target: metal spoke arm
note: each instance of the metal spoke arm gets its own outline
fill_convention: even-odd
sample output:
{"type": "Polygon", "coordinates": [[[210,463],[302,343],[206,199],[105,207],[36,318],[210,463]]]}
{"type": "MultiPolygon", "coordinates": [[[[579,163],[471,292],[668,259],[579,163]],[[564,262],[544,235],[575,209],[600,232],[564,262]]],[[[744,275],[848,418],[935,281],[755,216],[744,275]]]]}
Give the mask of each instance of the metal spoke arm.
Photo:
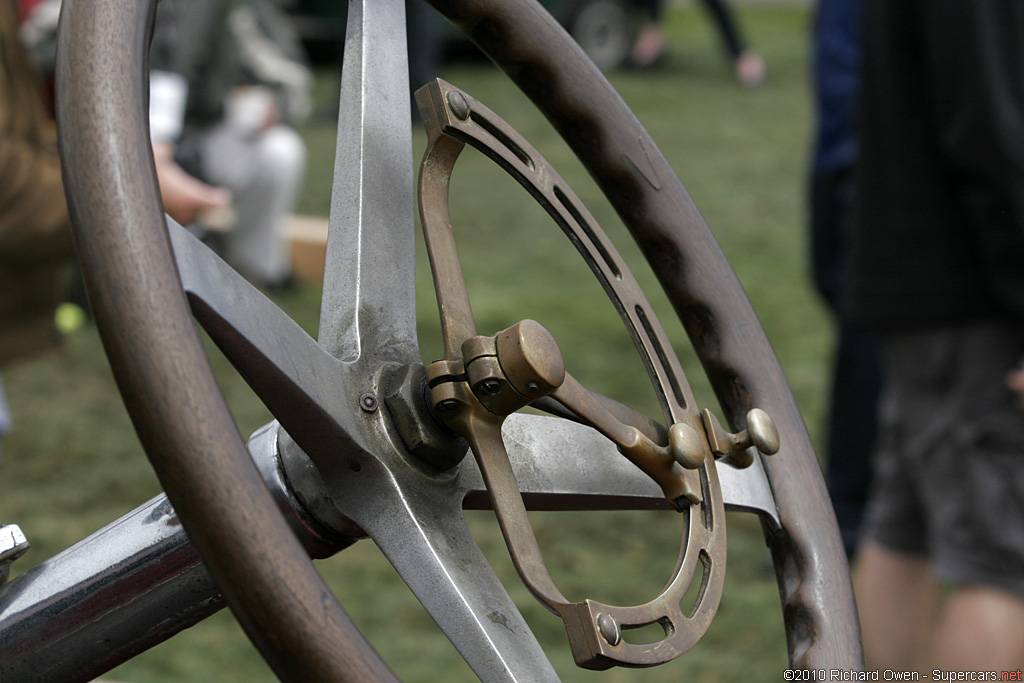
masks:
{"type": "Polygon", "coordinates": [[[168,227],[182,285],[196,319],[286,430],[321,468],[329,469],[336,466],[338,444],[361,441],[360,432],[352,417],[361,394],[371,388],[372,377],[368,378],[357,368],[339,361],[329,354],[285,313],[184,228],[168,218],[168,227]]]}
{"type": "Polygon", "coordinates": [[[88,681],[224,607],[222,596],[192,547],[166,497],[160,496],[96,533],[0,587],[0,680],[88,681]]]}
{"type": "Polygon", "coordinates": [[[363,501],[367,514],[359,517],[362,525],[446,635],[481,680],[533,682],[558,681],[557,677],[535,637],[482,554],[463,520],[459,500],[450,498],[447,505],[412,492],[383,494],[378,491],[374,501],[363,501]]]}
{"type": "Polygon", "coordinates": [[[413,363],[419,360],[415,321],[415,271],[413,169],[404,0],[366,0],[348,2],[348,22],[343,63],[333,190],[318,341],[330,354],[344,361],[413,363]]]}
{"type": "MultiPolygon", "coordinates": [[[[653,480],[622,457],[615,445],[591,427],[565,420],[535,415],[515,414],[509,416],[502,426],[502,438],[526,506],[529,510],[610,510],[670,509],[669,504],[660,488],[653,480]]],[[[717,469],[725,510],[749,512],[759,515],[770,528],[779,528],[778,510],[758,458],[751,467],[740,469],[720,464],[717,469]]],[[[466,508],[489,509],[484,482],[476,468],[466,465],[461,475],[467,489],[466,508]]]]}

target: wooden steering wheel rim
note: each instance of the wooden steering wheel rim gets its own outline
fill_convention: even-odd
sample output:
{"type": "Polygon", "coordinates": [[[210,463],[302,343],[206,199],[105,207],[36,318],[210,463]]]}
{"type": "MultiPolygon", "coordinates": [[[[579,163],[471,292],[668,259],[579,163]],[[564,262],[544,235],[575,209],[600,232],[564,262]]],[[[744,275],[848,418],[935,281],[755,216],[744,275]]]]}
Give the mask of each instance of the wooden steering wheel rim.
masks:
{"type": "MultiPolygon", "coordinates": [[[[67,194],[91,301],[118,384],[141,440],[190,537],[239,620],[277,674],[284,680],[386,680],[394,677],[341,609],[276,511],[218,390],[178,280],[153,170],[146,117],[147,53],[155,4],[125,0],[65,0],[58,54],[58,114],[67,194]]],[[[791,663],[795,668],[860,668],[859,636],[845,556],[816,458],[780,367],[734,274],[679,180],[626,105],[561,28],[531,0],[432,0],[433,5],[465,31],[545,113],[585,164],[633,232],[688,331],[730,421],[737,428],[754,402],[772,415],[782,435],[783,451],[764,463],[783,524],[767,537],[779,578],[791,663]]]]}
{"type": "Polygon", "coordinates": [[[821,470],[801,416],[776,357],[740,283],[686,190],[652,139],[608,81],[575,44],[532,3],[497,0],[427,0],[464,31],[540,109],[581,160],[636,239],[686,329],[730,423],[743,429],[746,412],[756,405],[770,413],[782,435],[783,451],[763,461],[779,510],[781,529],[771,530],[767,538],[776,570],[785,619],[790,661],[793,668],[861,669],[864,661],[847,560],[821,470]]]}

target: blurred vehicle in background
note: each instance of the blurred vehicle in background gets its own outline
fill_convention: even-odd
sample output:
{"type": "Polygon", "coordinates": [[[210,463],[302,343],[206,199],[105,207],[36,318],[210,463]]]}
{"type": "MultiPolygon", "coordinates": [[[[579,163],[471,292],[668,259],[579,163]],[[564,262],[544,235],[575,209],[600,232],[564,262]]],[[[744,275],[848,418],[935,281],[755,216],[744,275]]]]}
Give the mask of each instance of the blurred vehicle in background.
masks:
{"type": "MultiPolygon", "coordinates": [[[[629,56],[635,33],[635,23],[633,17],[633,0],[541,0],[541,2],[568,31],[602,70],[610,70],[622,65],[629,56]]],[[[320,63],[333,63],[340,59],[347,3],[330,0],[279,0],[291,15],[312,59],[320,63]]],[[[446,24],[441,34],[446,54],[461,56],[474,53],[464,36],[453,27],[446,24]]]]}

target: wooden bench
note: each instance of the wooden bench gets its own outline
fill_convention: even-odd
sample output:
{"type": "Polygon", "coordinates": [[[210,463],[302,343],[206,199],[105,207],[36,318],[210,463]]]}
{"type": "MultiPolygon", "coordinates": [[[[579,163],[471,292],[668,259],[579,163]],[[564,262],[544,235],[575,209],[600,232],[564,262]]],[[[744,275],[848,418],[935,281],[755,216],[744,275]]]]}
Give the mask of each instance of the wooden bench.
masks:
{"type": "Polygon", "coordinates": [[[295,278],[303,282],[319,283],[323,281],[328,229],[328,219],[321,217],[294,215],[288,219],[285,228],[285,233],[290,245],[293,273],[295,278]]]}

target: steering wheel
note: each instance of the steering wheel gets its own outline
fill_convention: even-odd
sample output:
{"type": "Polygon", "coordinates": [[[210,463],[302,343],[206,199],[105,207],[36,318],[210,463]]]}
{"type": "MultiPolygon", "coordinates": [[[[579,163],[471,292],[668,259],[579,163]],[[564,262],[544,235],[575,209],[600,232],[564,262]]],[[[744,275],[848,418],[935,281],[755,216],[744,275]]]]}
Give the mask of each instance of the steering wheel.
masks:
{"type": "Polygon", "coordinates": [[[754,510],[761,515],[778,578],[792,667],[858,669],[862,657],[846,561],[814,451],[777,361],[737,279],[676,175],[627,106],[560,26],[533,0],[431,0],[431,4],[466,33],[544,113],[585,165],[633,234],[688,332],[733,433],[708,410],[699,410],[656,318],[604,233],[535,150],[481,103],[448,83],[434,83],[418,97],[432,140],[420,176],[420,203],[444,330],[445,357],[425,369],[420,367],[414,316],[412,179],[402,1],[350,2],[335,180],[319,337],[315,342],[254,288],[163,215],[149,143],[146,115],[147,53],[156,2],[65,0],[58,54],[58,117],[67,193],[91,302],[122,395],[147,453],[200,556],[248,635],[282,680],[390,680],[394,677],[331,595],[277,508],[223,401],[192,323],[198,321],[268,406],[277,421],[272,447],[311,524],[334,549],[364,535],[372,537],[482,680],[553,680],[557,676],[461,521],[461,507],[485,488],[522,577],[535,596],[564,619],[576,662],[584,667],[649,666],[688,649],[700,636],[717,609],[725,558],[724,508],[754,510]],[[465,143],[478,147],[513,176],[551,213],[602,283],[637,343],[664,409],[665,426],[584,388],[567,373],[555,341],[539,324],[527,320],[490,336],[476,334],[446,214],[447,175],[465,143]],[[687,538],[670,588],[636,609],[565,600],[548,577],[524,512],[539,499],[569,507],[589,496],[616,507],[654,499],[687,515],[687,538]],[[646,646],[629,643],[628,630],[651,622],[663,625],[665,639],[646,646]],[[701,593],[691,613],[681,613],[678,599],[694,579],[701,593]],[[603,454],[603,468],[574,466],[586,454],[603,454]],[[515,413],[526,404],[559,415],[559,419],[515,413]],[[476,464],[462,460],[468,443],[476,464]]]}

